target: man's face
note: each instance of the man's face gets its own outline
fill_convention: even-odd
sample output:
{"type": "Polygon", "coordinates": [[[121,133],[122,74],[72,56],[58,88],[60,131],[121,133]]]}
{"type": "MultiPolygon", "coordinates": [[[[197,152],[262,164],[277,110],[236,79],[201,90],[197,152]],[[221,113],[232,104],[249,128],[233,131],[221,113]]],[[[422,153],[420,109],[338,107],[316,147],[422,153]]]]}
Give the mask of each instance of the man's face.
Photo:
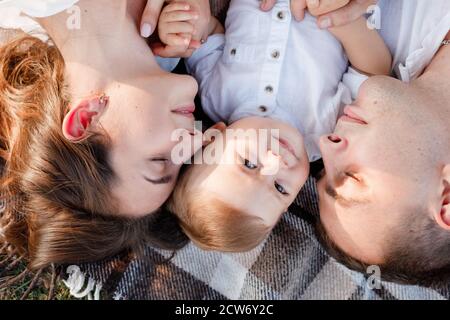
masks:
{"type": "Polygon", "coordinates": [[[345,115],[339,119],[334,134],[322,138],[320,146],[324,161],[326,174],[319,183],[319,189],[321,220],[329,237],[345,252],[355,258],[370,264],[380,264],[384,262],[388,245],[393,233],[401,226],[408,223],[408,213],[413,219],[419,208],[423,208],[424,214],[429,207],[430,192],[438,182],[436,168],[432,166],[433,153],[439,147],[440,139],[436,139],[435,131],[429,123],[437,123],[432,113],[423,93],[412,85],[406,85],[397,80],[385,77],[373,77],[364,83],[354,104],[345,109],[345,115]]]}

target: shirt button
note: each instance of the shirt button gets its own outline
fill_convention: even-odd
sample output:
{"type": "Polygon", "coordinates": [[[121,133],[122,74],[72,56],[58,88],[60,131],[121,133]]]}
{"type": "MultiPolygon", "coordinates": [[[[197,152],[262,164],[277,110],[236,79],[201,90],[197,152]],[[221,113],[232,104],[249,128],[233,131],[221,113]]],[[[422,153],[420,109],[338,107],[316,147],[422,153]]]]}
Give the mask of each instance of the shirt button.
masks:
{"type": "Polygon", "coordinates": [[[237,52],[237,51],[234,47],[232,50],[231,48],[230,54],[233,56],[235,56],[237,52]]]}
{"type": "Polygon", "coordinates": [[[273,57],[271,58],[278,59],[280,56],[280,52],[278,50],[274,50],[271,55],[273,57]]]}
{"type": "Polygon", "coordinates": [[[284,20],[285,18],[285,13],[283,11],[279,11],[277,14],[278,19],[280,20],[284,20]]]}
{"type": "Polygon", "coordinates": [[[274,90],[272,86],[268,85],[269,86],[266,86],[264,90],[265,90],[265,92],[269,94],[273,93],[274,90]]]}
{"type": "Polygon", "coordinates": [[[259,111],[263,112],[263,113],[267,112],[267,107],[265,106],[260,106],[259,109],[259,111]]]}

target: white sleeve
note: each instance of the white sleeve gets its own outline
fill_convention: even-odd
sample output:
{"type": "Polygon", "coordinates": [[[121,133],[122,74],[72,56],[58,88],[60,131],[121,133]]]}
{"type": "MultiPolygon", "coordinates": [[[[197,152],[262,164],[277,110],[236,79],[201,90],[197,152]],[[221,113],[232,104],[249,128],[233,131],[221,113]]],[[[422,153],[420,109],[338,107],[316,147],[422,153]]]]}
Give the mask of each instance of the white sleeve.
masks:
{"type": "Polygon", "coordinates": [[[397,78],[405,82],[409,82],[420,76],[432,60],[441,45],[442,40],[444,39],[450,28],[450,0],[435,0],[431,1],[415,0],[379,0],[380,12],[379,22],[381,28],[379,32],[389,47],[393,57],[393,71],[397,78]]]}
{"type": "Polygon", "coordinates": [[[200,48],[196,50],[190,58],[185,59],[185,62],[188,73],[192,75],[200,82],[206,78],[211,72],[223,54],[224,46],[225,42],[225,38],[224,34],[214,34],[208,38],[208,39],[200,48]]]}
{"type": "Polygon", "coordinates": [[[352,99],[355,100],[358,94],[359,89],[362,83],[369,78],[367,75],[362,74],[350,66],[347,71],[344,75],[342,81],[345,86],[350,90],[352,99]]]}
{"type": "Polygon", "coordinates": [[[404,63],[399,63],[395,70],[400,79],[406,82],[409,82],[419,77],[430,63],[431,62],[441,46],[443,41],[450,30],[450,5],[446,15],[439,20],[435,19],[433,28],[429,31],[416,50],[411,52],[404,63]]]}
{"type": "Polygon", "coordinates": [[[4,0],[0,2],[0,8],[15,8],[20,9],[21,12],[31,17],[41,18],[51,16],[67,9],[73,6],[78,0],[19,0],[4,0]]]}
{"type": "Polygon", "coordinates": [[[44,41],[48,40],[44,29],[34,20],[31,18],[38,17],[44,17],[54,15],[71,7],[79,0],[32,0],[34,1],[26,0],[0,0],[0,28],[9,29],[20,29],[26,33],[32,34],[44,41]]]}

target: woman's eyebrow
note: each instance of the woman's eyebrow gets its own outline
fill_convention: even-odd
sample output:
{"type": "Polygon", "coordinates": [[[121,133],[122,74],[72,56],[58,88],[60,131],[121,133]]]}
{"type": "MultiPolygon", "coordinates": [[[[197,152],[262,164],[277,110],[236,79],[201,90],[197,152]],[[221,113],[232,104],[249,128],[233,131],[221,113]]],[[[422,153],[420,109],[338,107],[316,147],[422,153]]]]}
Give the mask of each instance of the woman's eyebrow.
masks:
{"type": "Polygon", "coordinates": [[[144,179],[149,182],[156,185],[167,184],[171,182],[173,178],[171,175],[167,175],[169,176],[165,176],[159,179],[154,180],[144,176],[144,179]]]}

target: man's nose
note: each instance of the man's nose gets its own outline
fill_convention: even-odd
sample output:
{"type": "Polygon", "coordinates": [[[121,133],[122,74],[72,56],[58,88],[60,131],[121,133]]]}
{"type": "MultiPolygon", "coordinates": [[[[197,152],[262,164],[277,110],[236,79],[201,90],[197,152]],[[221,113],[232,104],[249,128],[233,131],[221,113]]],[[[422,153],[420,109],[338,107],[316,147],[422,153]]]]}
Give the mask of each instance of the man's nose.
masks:
{"type": "Polygon", "coordinates": [[[320,140],[320,144],[322,151],[323,155],[330,152],[334,154],[343,152],[347,149],[348,145],[348,140],[344,137],[340,136],[336,134],[329,134],[331,135],[323,136],[320,140]]]}

